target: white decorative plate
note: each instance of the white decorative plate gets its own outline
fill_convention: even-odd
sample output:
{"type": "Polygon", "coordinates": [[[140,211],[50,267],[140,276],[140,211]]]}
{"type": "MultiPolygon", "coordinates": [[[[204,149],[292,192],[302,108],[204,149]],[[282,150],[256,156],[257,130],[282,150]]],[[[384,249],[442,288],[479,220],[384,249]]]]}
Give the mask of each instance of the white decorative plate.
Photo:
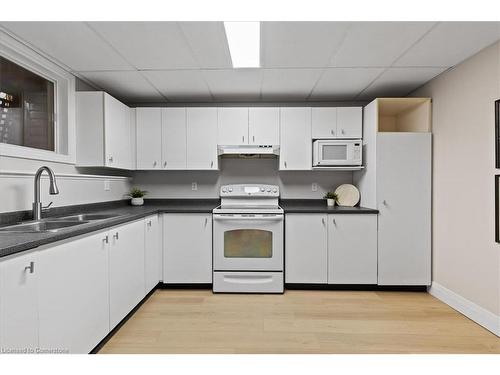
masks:
{"type": "Polygon", "coordinates": [[[350,184],[343,184],[338,187],[335,192],[338,196],[337,202],[339,206],[343,206],[354,207],[359,202],[360,198],[360,193],[358,189],[354,185],[350,184]]]}

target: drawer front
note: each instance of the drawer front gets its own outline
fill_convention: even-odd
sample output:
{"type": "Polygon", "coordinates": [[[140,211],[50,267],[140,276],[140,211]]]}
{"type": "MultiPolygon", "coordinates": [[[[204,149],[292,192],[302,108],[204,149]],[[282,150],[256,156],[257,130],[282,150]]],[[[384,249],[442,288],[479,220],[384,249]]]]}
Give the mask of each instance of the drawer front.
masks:
{"type": "Polygon", "coordinates": [[[214,272],[213,281],[213,292],[232,293],[283,293],[284,289],[283,272],[214,272]]]}

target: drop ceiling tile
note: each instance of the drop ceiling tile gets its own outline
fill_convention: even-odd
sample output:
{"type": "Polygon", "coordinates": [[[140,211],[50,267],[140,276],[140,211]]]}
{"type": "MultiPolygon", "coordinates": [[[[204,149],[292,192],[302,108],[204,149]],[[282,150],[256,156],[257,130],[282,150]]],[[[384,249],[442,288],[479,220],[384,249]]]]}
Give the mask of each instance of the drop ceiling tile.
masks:
{"type": "Polygon", "coordinates": [[[446,70],[446,68],[389,68],[369,86],[366,90],[361,93],[357,99],[366,100],[370,100],[377,97],[395,97],[404,96],[408,94],[446,70]]]}
{"type": "Polygon", "coordinates": [[[129,62],[139,70],[146,69],[156,70],[167,69],[177,69],[198,68],[197,64],[194,58],[185,38],[176,22],[92,22],[88,24],[93,28],[105,39],[118,50],[119,53],[129,62]]]}
{"type": "Polygon", "coordinates": [[[156,88],[170,101],[209,101],[212,99],[207,85],[201,72],[197,70],[185,70],[181,71],[175,70],[169,71],[145,71],[141,72],[148,80],[156,88]]]}
{"type": "Polygon", "coordinates": [[[327,68],[324,72],[320,79],[314,88],[310,98],[312,100],[352,100],[364,89],[379,75],[385,70],[382,68],[327,68]]]}
{"type": "Polygon", "coordinates": [[[114,72],[85,72],[80,74],[98,87],[114,96],[125,103],[144,102],[155,102],[166,101],[158,92],[138,71],[116,71],[114,72]]]}
{"type": "Polygon", "coordinates": [[[267,100],[306,100],[310,94],[314,86],[320,77],[323,69],[265,69],[263,73],[262,88],[262,99],[267,100]]]}
{"type": "Polygon", "coordinates": [[[396,66],[442,66],[451,67],[461,62],[491,44],[500,39],[500,22],[441,22],[394,64],[396,66]]]}
{"type": "Polygon", "coordinates": [[[330,65],[336,67],[388,67],[430,29],[436,23],[430,22],[355,22],[349,29],[340,47],[334,55],[330,65]]]}
{"type": "Polygon", "coordinates": [[[231,59],[224,28],[223,22],[179,22],[179,25],[189,45],[198,64],[202,68],[232,68],[231,59]]]}
{"type": "Polygon", "coordinates": [[[237,101],[242,100],[252,101],[260,99],[260,94],[262,75],[262,69],[230,69],[228,70],[204,70],[202,71],[206,81],[215,100],[222,101],[237,101]]]}
{"type": "Polygon", "coordinates": [[[83,22],[2,22],[1,25],[11,31],[22,39],[65,65],[74,71],[101,70],[129,70],[134,69],[125,60],[83,22]]]}
{"type": "Polygon", "coordinates": [[[347,22],[262,22],[261,29],[261,60],[263,68],[295,67],[299,68],[304,67],[326,67],[329,63],[333,53],[337,49],[341,42],[349,25],[347,22]]]}

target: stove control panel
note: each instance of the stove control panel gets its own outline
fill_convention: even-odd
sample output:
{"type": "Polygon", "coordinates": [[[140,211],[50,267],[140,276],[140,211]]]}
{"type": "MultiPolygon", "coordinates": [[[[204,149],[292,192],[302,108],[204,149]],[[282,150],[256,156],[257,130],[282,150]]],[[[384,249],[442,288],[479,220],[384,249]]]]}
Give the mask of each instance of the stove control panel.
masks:
{"type": "Polygon", "coordinates": [[[236,184],[232,185],[225,185],[221,186],[220,191],[220,197],[267,197],[272,198],[279,197],[279,187],[276,185],[254,184],[236,184]]]}

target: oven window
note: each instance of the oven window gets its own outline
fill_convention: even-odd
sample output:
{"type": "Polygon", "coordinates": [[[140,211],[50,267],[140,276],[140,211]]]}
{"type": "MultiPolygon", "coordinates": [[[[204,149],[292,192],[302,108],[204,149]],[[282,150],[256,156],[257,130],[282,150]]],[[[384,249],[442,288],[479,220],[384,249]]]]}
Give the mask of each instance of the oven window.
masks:
{"type": "Polygon", "coordinates": [[[224,257],[229,258],[272,258],[272,232],[263,230],[253,229],[240,229],[238,230],[230,230],[224,232],[224,257]]]}
{"type": "Polygon", "coordinates": [[[322,148],[322,160],[346,160],[347,158],[347,145],[323,145],[322,148]]]}

